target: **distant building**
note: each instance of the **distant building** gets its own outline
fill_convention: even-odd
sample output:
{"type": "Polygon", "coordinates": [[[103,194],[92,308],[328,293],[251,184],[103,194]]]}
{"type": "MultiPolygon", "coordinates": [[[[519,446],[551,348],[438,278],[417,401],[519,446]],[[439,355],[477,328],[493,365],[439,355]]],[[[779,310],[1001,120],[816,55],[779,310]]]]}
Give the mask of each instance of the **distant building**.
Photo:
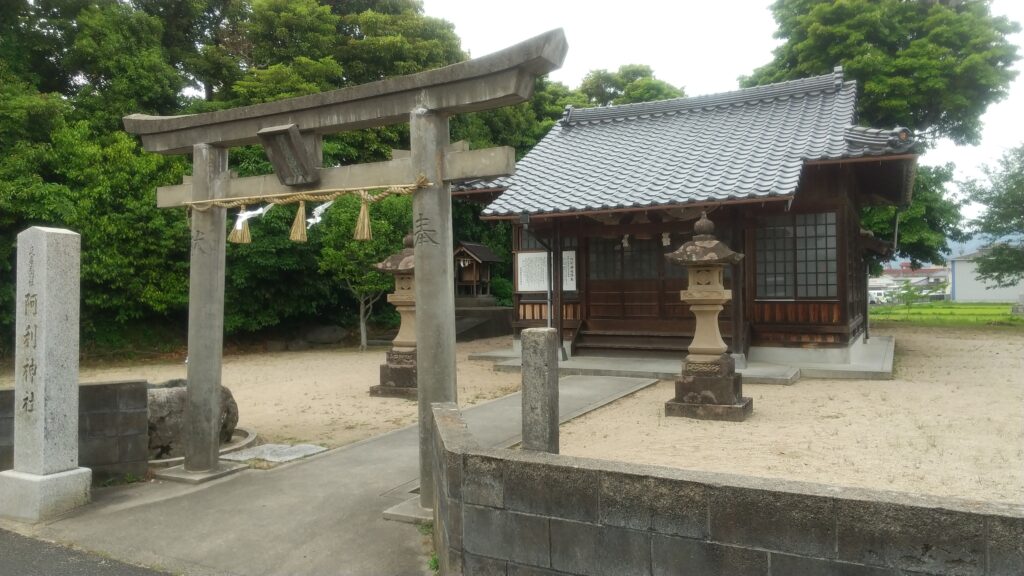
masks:
{"type": "Polygon", "coordinates": [[[977,257],[985,253],[985,250],[979,250],[974,252],[951,258],[951,296],[954,301],[963,302],[1018,302],[1024,295],[1024,282],[1020,282],[1016,286],[1001,288],[977,279],[977,267],[974,261],[977,257]]]}
{"type": "Polygon", "coordinates": [[[926,289],[931,288],[933,297],[944,296],[948,297],[950,293],[950,268],[933,266],[913,269],[910,262],[901,262],[896,266],[891,266],[883,270],[882,276],[869,279],[869,298],[873,298],[878,303],[891,301],[896,290],[906,283],[918,288],[926,289]],[[878,295],[885,295],[880,299],[878,295]]]}

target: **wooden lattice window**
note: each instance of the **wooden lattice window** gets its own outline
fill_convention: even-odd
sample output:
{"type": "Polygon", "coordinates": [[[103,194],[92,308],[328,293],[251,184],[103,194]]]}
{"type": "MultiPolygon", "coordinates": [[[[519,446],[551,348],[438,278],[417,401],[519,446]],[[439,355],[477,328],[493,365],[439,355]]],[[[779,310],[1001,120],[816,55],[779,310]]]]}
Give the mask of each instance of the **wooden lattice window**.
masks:
{"type": "Polygon", "coordinates": [[[795,216],[796,256],[796,285],[798,298],[836,298],[838,289],[837,254],[836,213],[802,214],[795,216]]]}
{"type": "Polygon", "coordinates": [[[836,298],[838,293],[836,213],[829,212],[814,214],[787,214],[759,218],[757,226],[755,244],[757,297],[762,299],[825,298],[836,298]]]}
{"type": "Polygon", "coordinates": [[[590,239],[589,243],[588,278],[596,280],[613,280],[621,278],[622,269],[621,264],[621,244],[617,239],[595,237],[590,239]]]}

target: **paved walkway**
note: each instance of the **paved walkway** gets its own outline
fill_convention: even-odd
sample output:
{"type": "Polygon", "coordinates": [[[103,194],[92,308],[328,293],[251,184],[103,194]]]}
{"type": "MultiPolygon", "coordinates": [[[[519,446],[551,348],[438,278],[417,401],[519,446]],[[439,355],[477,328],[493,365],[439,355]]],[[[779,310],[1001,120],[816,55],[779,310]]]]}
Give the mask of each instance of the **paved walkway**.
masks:
{"type": "Polygon", "coordinates": [[[23,576],[168,576],[167,574],[127,564],[98,555],[75,550],[56,544],[22,536],[5,530],[0,530],[0,575],[23,576]]]}
{"type": "MultiPolygon", "coordinates": [[[[94,502],[69,517],[43,525],[16,528],[23,533],[61,542],[131,563],[194,576],[218,575],[427,574],[428,540],[415,526],[383,520],[382,511],[411,497],[409,491],[418,484],[417,428],[413,426],[269,470],[249,470],[200,486],[158,482],[96,491],[94,502]]],[[[571,376],[560,381],[560,407],[563,421],[654,383],[653,379],[571,376]]],[[[517,441],[521,425],[521,398],[518,394],[468,408],[464,413],[477,440],[490,445],[506,445],[517,441]]]]}

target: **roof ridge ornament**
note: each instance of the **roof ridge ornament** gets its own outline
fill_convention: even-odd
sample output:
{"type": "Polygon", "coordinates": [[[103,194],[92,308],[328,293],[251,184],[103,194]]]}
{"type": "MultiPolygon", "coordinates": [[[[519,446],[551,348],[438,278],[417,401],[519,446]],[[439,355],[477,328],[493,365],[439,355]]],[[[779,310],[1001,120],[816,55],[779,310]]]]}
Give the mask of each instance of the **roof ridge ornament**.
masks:
{"type": "Polygon", "coordinates": [[[834,67],[833,72],[834,81],[836,88],[841,87],[844,81],[844,71],[842,65],[838,65],[834,67]]]}
{"type": "Polygon", "coordinates": [[[569,124],[571,121],[572,113],[574,109],[573,105],[567,104],[564,109],[562,118],[560,120],[560,124],[565,125],[569,124]]]}

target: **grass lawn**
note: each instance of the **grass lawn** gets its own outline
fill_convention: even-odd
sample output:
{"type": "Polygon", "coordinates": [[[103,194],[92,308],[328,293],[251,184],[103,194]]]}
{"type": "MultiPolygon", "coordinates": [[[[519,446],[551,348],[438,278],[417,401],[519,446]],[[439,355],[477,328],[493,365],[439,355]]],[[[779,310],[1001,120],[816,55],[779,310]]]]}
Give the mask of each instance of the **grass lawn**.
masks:
{"type": "Polygon", "coordinates": [[[1024,318],[1013,316],[1011,312],[1012,305],[1008,303],[964,303],[942,302],[924,302],[908,305],[901,304],[885,305],[872,305],[869,312],[870,318],[875,321],[906,323],[915,325],[968,326],[1000,325],[1018,327],[1024,329],[1024,318]]]}

